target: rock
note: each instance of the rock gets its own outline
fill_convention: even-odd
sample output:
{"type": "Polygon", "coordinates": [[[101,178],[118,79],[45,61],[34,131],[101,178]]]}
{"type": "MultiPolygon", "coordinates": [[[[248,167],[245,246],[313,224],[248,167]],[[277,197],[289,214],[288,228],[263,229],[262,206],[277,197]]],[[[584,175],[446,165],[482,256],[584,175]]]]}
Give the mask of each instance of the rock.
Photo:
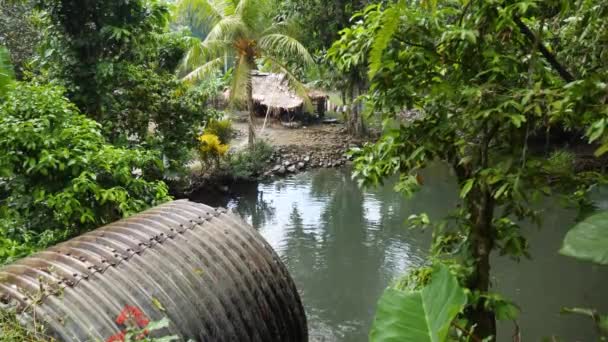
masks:
{"type": "Polygon", "coordinates": [[[283,162],[283,166],[286,167],[288,167],[293,164],[291,162],[290,160],[286,160],[283,162]]]}
{"type": "Polygon", "coordinates": [[[304,162],[299,162],[297,165],[297,169],[300,170],[304,169],[306,165],[304,162]]]}
{"type": "Polygon", "coordinates": [[[288,172],[293,173],[297,172],[296,166],[293,165],[291,166],[287,169],[288,172]]]}
{"type": "Polygon", "coordinates": [[[285,167],[283,166],[281,166],[277,171],[276,173],[280,175],[284,175],[287,171],[285,167]]]}
{"type": "Polygon", "coordinates": [[[310,156],[305,156],[303,159],[304,162],[308,163],[310,160],[310,156]]]}
{"type": "Polygon", "coordinates": [[[276,173],[277,172],[279,171],[282,166],[277,164],[278,165],[276,165],[272,168],[272,172],[276,173]]]}

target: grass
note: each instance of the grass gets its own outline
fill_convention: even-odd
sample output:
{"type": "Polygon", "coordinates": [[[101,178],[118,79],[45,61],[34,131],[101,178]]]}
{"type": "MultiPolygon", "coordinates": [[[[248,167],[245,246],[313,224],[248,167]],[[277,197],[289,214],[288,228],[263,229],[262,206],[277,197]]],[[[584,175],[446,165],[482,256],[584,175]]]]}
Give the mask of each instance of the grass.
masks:
{"type": "Polygon", "coordinates": [[[8,310],[0,309],[0,341],[5,342],[52,342],[56,340],[44,334],[45,329],[43,325],[39,324],[35,324],[33,329],[28,329],[18,321],[19,319],[14,310],[8,310]]]}

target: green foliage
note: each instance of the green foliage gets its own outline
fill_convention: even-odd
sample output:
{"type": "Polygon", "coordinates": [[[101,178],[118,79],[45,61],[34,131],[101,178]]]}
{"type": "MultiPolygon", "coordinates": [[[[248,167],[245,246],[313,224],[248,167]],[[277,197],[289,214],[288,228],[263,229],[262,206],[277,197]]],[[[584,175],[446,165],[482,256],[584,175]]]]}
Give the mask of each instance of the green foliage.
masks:
{"type": "Polygon", "coordinates": [[[481,339],[495,335],[495,316],[510,319],[515,312],[490,292],[490,255],[493,249],[516,260],[527,256],[527,243],[518,223],[527,220],[539,222],[538,213],[532,209],[534,201],[553,192],[549,184],[564,191],[576,190],[575,197],[581,204],[590,185],[602,180],[598,173],[575,173],[571,156],[566,153],[543,154],[531,145],[531,136],[543,136],[557,128],[572,132],[587,130],[591,140],[603,141],[606,135],[605,86],[608,80],[608,68],[598,60],[605,47],[594,47],[598,37],[605,37],[608,27],[600,18],[606,6],[602,1],[590,0],[577,3],[577,7],[561,6],[556,2],[542,3],[526,1],[461,3],[450,1],[416,3],[396,2],[385,7],[371,6],[359,15],[362,20],[346,31],[331,57],[345,67],[370,62],[371,85],[367,105],[373,111],[384,114],[385,122],[400,122],[398,129],[388,129],[379,141],[354,151],[354,174],[364,186],[372,186],[395,174],[401,175],[396,189],[408,195],[421,187],[415,175],[431,161],[441,160],[451,165],[458,179],[461,204],[446,219],[425,224],[434,227],[433,257],[457,266],[462,283],[474,294],[465,311],[470,320],[468,328],[475,326],[474,334],[481,339]],[[584,54],[577,57],[586,61],[581,65],[564,57],[562,51],[578,50],[580,45],[584,54]],[[401,115],[405,112],[416,112],[415,118],[404,120],[401,115]],[[570,42],[568,47],[550,45],[562,40],[570,42]],[[598,29],[592,34],[583,34],[587,28],[598,29]]]}
{"type": "Polygon", "coordinates": [[[300,39],[310,51],[322,51],[328,49],[334,41],[338,40],[340,31],[348,26],[354,13],[373,1],[349,0],[326,1],[320,0],[286,0],[281,2],[281,16],[289,18],[296,22],[300,28],[306,28],[305,33],[301,35],[300,39]]]}
{"type": "Polygon", "coordinates": [[[147,148],[160,151],[169,161],[170,169],[178,169],[187,162],[188,152],[196,146],[196,139],[201,126],[210,114],[205,104],[208,95],[200,90],[190,88],[180,82],[172,75],[166,72],[151,70],[142,65],[137,65],[126,63],[117,63],[104,75],[101,83],[108,86],[101,97],[104,110],[107,114],[102,125],[106,137],[115,143],[127,145],[142,145],[147,148]]]}
{"type": "Polygon", "coordinates": [[[205,128],[205,134],[212,134],[218,137],[221,143],[225,144],[229,143],[235,130],[232,127],[232,121],[229,119],[224,119],[222,120],[212,120],[208,122],[205,128]]]}
{"type": "Polygon", "coordinates": [[[181,170],[188,161],[189,151],[196,147],[196,138],[209,113],[205,106],[209,95],[204,90],[188,89],[173,73],[190,43],[184,31],[168,32],[168,8],[161,2],[140,0],[124,2],[106,1],[96,1],[86,5],[80,1],[58,0],[40,2],[39,7],[45,11],[45,22],[50,28],[46,30],[41,53],[35,61],[42,73],[36,78],[42,82],[60,83],[67,88],[67,95],[83,112],[102,124],[104,135],[114,144],[129,146],[138,145],[159,151],[168,163],[169,171],[181,170]]]}
{"type": "Polygon", "coordinates": [[[361,110],[360,97],[368,87],[366,71],[368,56],[373,44],[373,33],[382,25],[377,21],[380,11],[380,5],[371,5],[364,11],[353,16],[355,23],[352,27],[340,31],[340,39],[335,42],[325,55],[325,59],[334,71],[331,75],[334,81],[332,85],[335,89],[340,89],[343,101],[349,106],[349,112],[347,116],[347,128],[350,133],[356,136],[362,136],[365,132],[361,110]]]}
{"type": "Polygon", "coordinates": [[[0,199],[1,246],[9,250],[2,249],[2,262],[65,239],[79,233],[133,214],[169,199],[167,187],[161,182],[146,181],[146,173],[162,166],[156,154],[138,149],[124,149],[109,145],[102,135],[99,124],[81,115],[76,107],[64,98],[62,90],[49,86],[18,84],[0,107],[0,134],[3,138],[0,142],[0,183],[3,188],[0,199]]]}
{"type": "Polygon", "coordinates": [[[274,148],[264,141],[257,141],[253,148],[237,152],[231,155],[228,162],[226,173],[236,179],[251,180],[260,175],[267,167],[274,148]]]}
{"type": "Polygon", "coordinates": [[[582,260],[590,261],[604,265],[608,265],[608,212],[603,212],[591,216],[575,225],[567,234],[564,240],[563,246],[560,251],[561,254],[582,260]]]}
{"type": "Polygon", "coordinates": [[[429,284],[419,290],[412,291],[408,290],[401,290],[390,288],[385,291],[379,302],[376,317],[370,333],[370,341],[374,342],[381,341],[418,341],[441,342],[446,341],[452,322],[463,309],[467,301],[465,291],[460,286],[456,277],[452,275],[446,266],[441,266],[433,274],[429,284]]]}
{"type": "Polygon", "coordinates": [[[54,0],[52,1],[40,1],[38,7],[46,13],[52,27],[46,34],[47,45],[44,50],[45,60],[50,60],[54,65],[50,65],[51,77],[57,77],[66,83],[70,96],[83,112],[100,117],[102,108],[99,98],[104,93],[95,77],[106,72],[117,61],[138,63],[150,57],[145,54],[151,52],[146,48],[154,43],[154,35],[162,33],[167,22],[168,11],[166,6],[154,1],[137,0],[133,1],[93,1],[89,3],[73,0],[54,0]],[[53,41],[58,46],[52,46],[53,41]]]}
{"type": "Polygon", "coordinates": [[[20,323],[16,314],[12,309],[11,311],[5,310],[0,310],[0,340],[7,342],[52,342],[56,341],[55,339],[45,335],[44,330],[44,326],[38,322],[33,331],[27,329],[20,323]]]}
{"type": "Polygon", "coordinates": [[[4,0],[0,0],[0,45],[4,45],[8,48],[12,63],[15,67],[17,75],[21,76],[29,61],[34,56],[36,47],[40,41],[41,35],[40,30],[35,26],[39,18],[38,14],[34,9],[31,1],[4,0]]]}

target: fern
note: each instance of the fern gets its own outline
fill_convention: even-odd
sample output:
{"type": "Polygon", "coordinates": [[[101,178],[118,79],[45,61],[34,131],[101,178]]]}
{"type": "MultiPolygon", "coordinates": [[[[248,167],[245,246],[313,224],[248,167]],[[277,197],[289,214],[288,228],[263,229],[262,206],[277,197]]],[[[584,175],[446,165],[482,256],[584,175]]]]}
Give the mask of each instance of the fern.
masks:
{"type": "Polygon", "coordinates": [[[376,34],[369,57],[369,77],[371,78],[379,71],[382,66],[382,60],[383,54],[397,30],[400,22],[400,10],[403,3],[399,3],[398,5],[392,6],[385,10],[385,11],[382,15],[381,21],[382,23],[381,27],[376,34]]]}

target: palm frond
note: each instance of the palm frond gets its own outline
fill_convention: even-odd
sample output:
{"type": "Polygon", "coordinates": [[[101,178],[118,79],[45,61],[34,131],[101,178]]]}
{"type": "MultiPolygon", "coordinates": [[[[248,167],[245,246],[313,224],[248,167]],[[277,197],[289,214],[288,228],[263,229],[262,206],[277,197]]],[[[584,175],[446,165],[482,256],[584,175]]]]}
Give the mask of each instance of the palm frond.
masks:
{"type": "Polygon", "coordinates": [[[239,16],[232,15],[223,18],[215,24],[205,39],[205,42],[216,41],[233,41],[240,37],[244,37],[248,36],[248,28],[239,16]]]}
{"type": "Polygon", "coordinates": [[[10,63],[10,60],[8,52],[4,47],[0,46],[0,97],[4,96],[4,95],[14,80],[14,72],[12,67],[10,63]]]}
{"type": "Polygon", "coordinates": [[[182,80],[189,83],[193,83],[200,80],[211,77],[216,76],[216,73],[224,62],[221,58],[216,58],[198,67],[186,75],[182,80]]]}
{"type": "Polygon", "coordinates": [[[176,6],[176,11],[179,15],[186,16],[194,20],[196,24],[200,26],[211,27],[220,20],[227,15],[228,9],[230,8],[231,2],[227,0],[179,0],[176,6]]]}
{"type": "Polygon", "coordinates": [[[263,36],[258,43],[262,49],[272,55],[278,55],[297,58],[307,66],[311,66],[315,64],[314,60],[308,51],[299,41],[292,37],[283,34],[276,33],[263,36]]]}
{"type": "Polygon", "coordinates": [[[301,27],[293,20],[288,20],[286,21],[274,22],[274,23],[262,31],[261,36],[264,36],[277,33],[280,34],[284,34],[296,38],[301,31],[301,27]]]}
{"type": "Polygon", "coordinates": [[[188,45],[189,49],[186,53],[182,61],[180,68],[182,71],[202,64],[212,59],[223,56],[232,49],[232,41],[225,40],[201,41],[195,38],[191,38],[188,45]]]}
{"type": "Polygon", "coordinates": [[[266,55],[265,58],[268,63],[271,67],[273,72],[284,74],[286,78],[288,85],[299,97],[303,99],[304,103],[304,108],[308,111],[312,111],[313,107],[312,103],[308,95],[309,91],[304,84],[300,82],[294,74],[290,71],[288,67],[275,58],[271,56],[266,55]]]}
{"type": "Polygon", "coordinates": [[[249,63],[246,58],[241,57],[237,60],[234,72],[231,86],[230,91],[230,101],[232,104],[237,103],[244,103],[247,99],[247,95],[250,90],[251,84],[251,72],[254,66],[249,63]]]}
{"type": "Polygon", "coordinates": [[[405,4],[402,0],[397,4],[395,4],[385,10],[381,17],[382,25],[375,36],[369,56],[369,77],[371,78],[379,71],[382,66],[382,58],[385,51],[399,27],[402,10],[405,4]]]}
{"type": "Polygon", "coordinates": [[[251,33],[257,33],[258,35],[267,28],[272,25],[274,17],[273,16],[278,6],[276,0],[239,0],[235,12],[235,14],[242,18],[242,20],[249,29],[251,33]]]}

